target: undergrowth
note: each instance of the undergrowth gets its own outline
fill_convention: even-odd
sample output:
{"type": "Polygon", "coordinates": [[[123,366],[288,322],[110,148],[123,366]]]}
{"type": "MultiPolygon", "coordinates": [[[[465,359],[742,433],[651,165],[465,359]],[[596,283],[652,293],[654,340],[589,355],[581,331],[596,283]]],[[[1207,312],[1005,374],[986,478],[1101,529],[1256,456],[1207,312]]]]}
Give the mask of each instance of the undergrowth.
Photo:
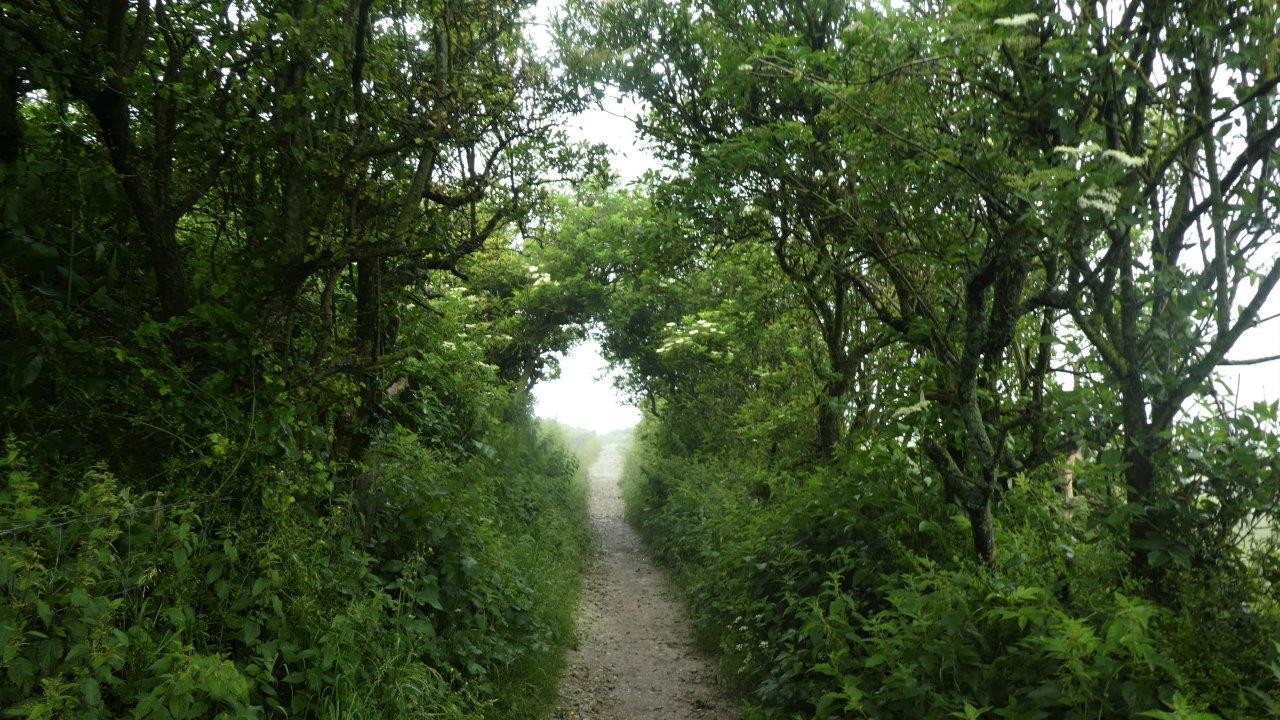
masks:
{"type": "Polygon", "coordinates": [[[187,718],[276,716],[342,718],[533,718],[542,716],[554,697],[562,648],[570,641],[581,563],[587,543],[584,486],[578,463],[556,435],[527,420],[489,434],[487,451],[459,464],[405,429],[380,435],[374,449],[382,464],[376,518],[367,531],[349,497],[340,494],[298,498],[272,513],[237,498],[197,495],[167,497],[130,491],[102,464],[69,479],[50,467],[33,465],[12,439],[0,463],[5,480],[0,493],[0,592],[0,652],[4,652],[0,704],[9,718],[187,718]]]}
{"type": "Polygon", "coordinates": [[[1153,603],[1119,579],[1124,555],[1104,533],[1071,534],[1082,518],[1069,519],[1048,483],[1018,482],[1002,495],[1000,517],[1018,518],[998,527],[1003,562],[989,570],[969,558],[967,518],[932,490],[909,450],[888,442],[852,452],[834,467],[787,471],[722,455],[685,454],[661,440],[662,426],[651,423],[634,446],[623,476],[629,516],[659,558],[673,568],[693,607],[699,636],[719,653],[724,671],[744,696],[747,718],[1065,718],[1256,718],[1276,716],[1280,676],[1280,617],[1274,601],[1241,605],[1239,591],[1210,576],[1179,578],[1166,603],[1153,603]]]}

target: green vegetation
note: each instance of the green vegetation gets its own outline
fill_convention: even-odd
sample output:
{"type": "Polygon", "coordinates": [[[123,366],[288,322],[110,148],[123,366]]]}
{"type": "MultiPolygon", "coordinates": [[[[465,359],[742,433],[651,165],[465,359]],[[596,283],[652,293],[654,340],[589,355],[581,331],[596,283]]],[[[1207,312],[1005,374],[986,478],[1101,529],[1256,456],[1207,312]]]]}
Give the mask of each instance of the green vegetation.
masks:
{"type": "Polygon", "coordinates": [[[1239,407],[1215,375],[1241,336],[1266,322],[1280,281],[1278,9],[1267,3],[907,2],[571,2],[558,30],[569,73],[589,93],[613,86],[645,103],[640,129],[667,168],[628,193],[585,189],[562,223],[558,254],[600,285],[603,345],[648,416],[626,474],[631,517],[687,588],[702,636],[717,649],[755,718],[1261,718],[1280,714],[1280,546],[1271,532],[1280,514],[1280,426],[1275,403],[1239,407]]]}
{"type": "Polygon", "coordinates": [[[490,434],[493,453],[460,461],[424,447],[417,436],[404,429],[375,443],[385,479],[379,495],[385,505],[368,542],[348,494],[334,493],[323,513],[306,497],[270,514],[241,499],[211,496],[189,501],[163,501],[128,488],[101,465],[76,478],[59,477],[32,466],[18,448],[3,461],[9,487],[0,495],[8,537],[0,561],[5,587],[5,686],[0,699],[18,717],[98,717],[107,712],[150,717],[249,717],[273,712],[331,717],[538,717],[554,695],[560,649],[572,636],[571,616],[586,546],[584,493],[576,462],[534,426],[490,434]]]}
{"type": "Polygon", "coordinates": [[[0,715],[27,718],[397,717],[528,718],[543,716],[554,693],[587,541],[582,477],[569,450],[530,416],[528,390],[543,374],[547,356],[581,336],[572,293],[528,268],[538,262],[537,220],[550,210],[549,176],[576,179],[597,171],[592,152],[568,144],[553,119],[577,104],[522,39],[522,3],[177,1],[4,2],[0,17],[0,715]]]}
{"type": "Polygon", "coordinates": [[[632,441],[626,488],[633,519],[690,593],[702,636],[717,649],[755,718],[1256,718],[1280,716],[1280,426],[1276,403],[1240,406],[1218,377],[1242,339],[1273,319],[1280,273],[1280,4],[1254,1],[910,0],[568,0],[556,25],[559,61],[541,57],[523,36],[528,0],[6,0],[0,21],[0,713],[29,718],[369,717],[518,718],[543,714],[553,692],[586,544],[582,471],[605,442],[632,441]],[[635,437],[597,437],[533,420],[528,392],[591,326],[647,419],[635,437]],[[610,91],[638,100],[640,132],[666,167],[623,191],[611,186],[600,150],[569,142],[562,120],[610,91]]]}
{"type": "Polygon", "coordinates": [[[604,440],[594,432],[573,427],[549,420],[540,420],[541,425],[556,436],[565,447],[572,451],[584,472],[591,467],[597,458],[602,447],[604,440]]]}
{"type": "Polygon", "coordinates": [[[1002,558],[998,570],[980,570],[968,557],[968,520],[958,508],[944,503],[916,451],[888,441],[843,454],[837,464],[799,471],[781,468],[747,454],[688,453],[653,425],[630,459],[625,480],[629,512],[653,550],[673,568],[690,598],[700,636],[720,653],[723,669],[747,699],[748,717],[992,718],[1271,717],[1279,684],[1276,597],[1252,572],[1241,578],[1179,575],[1155,602],[1122,575],[1127,558],[1098,510],[1087,520],[1069,514],[1045,477],[1025,476],[1001,494],[996,516],[1002,558]]]}

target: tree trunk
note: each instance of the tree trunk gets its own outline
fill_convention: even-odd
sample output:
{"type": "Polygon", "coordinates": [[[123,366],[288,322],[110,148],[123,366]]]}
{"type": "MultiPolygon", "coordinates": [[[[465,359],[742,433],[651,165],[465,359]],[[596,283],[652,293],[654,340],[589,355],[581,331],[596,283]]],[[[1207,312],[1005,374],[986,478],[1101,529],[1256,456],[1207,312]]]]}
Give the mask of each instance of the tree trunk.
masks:
{"type": "MultiPolygon", "coordinates": [[[[378,373],[372,368],[382,355],[381,308],[382,261],[379,257],[357,262],[356,315],[355,337],[359,361],[368,365],[360,375],[360,399],[351,422],[349,443],[347,448],[348,458],[355,466],[365,461],[372,441],[372,432],[381,398],[381,389],[378,382],[378,373]]],[[[357,475],[353,488],[363,518],[366,541],[372,537],[374,508],[375,472],[370,468],[357,475]]]]}
{"type": "Polygon", "coordinates": [[[990,509],[990,499],[993,491],[995,474],[994,468],[984,468],[979,477],[969,476],[963,468],[968,468],[970,458],[963,447],[952,445],[945,447],[934,438],[926,436],[923,448],[926,455],[939,471],[947,504],[957,502],[964,510],[970,522],[973,547],[976,556],[987,566],[994,565],[996,550],[993,516],[990,509]]]}
{"type": "Polygon", "coordinates": [[[21,93],[17,68],[6,58],[0,56],[0,163],[11,164],[20,157],[23,134],[20,111],[21,93]]]}
{"type": "Polygon", "coordinates": [[[829,315],[818,313],[827,354],[826,376],[823,381],[822,391],[818,400],[818,457],[824,464],[834,459],[836,448],[844,436],[844,409],[852,382],[852,370],[849,355],[845,310],[845,289],[842,283],[836,283],[836,299],[829,315]]]}
{"type": "Polygon", "coordinates": [[[992,566],[995,562],[996,545],[994,535],[994,525],[989,500],[981,499],[974,502],[966,501],[965,511],[970,521],[973,546],[976,555],[982,560],[985,565],[992,566]]]}
{"type": "Polygon", "coordinates": [[[169,318],[186,314],[190,308],[189,282],[185,266],[185,262],[176,238],[176,223],[167,218],[163,217],[158,219],[151,228],[144,228],[151,253],[152,263],[157,282],[157,292],[163,316],[169,318]]]}
{"type": "Polygon", "coordinates": [[[1155,580],[1154,568],[1150,564],[1151,544],[1156,537],[1156,525],[1152,516],[1156,483],[1156,466],[1154,458],[1155,439],[1147,417],[1145,399],[1140,392],[1128,387],[1122,401],[1124,443],[1123,456],[1127,503],[1141,510],[1131,520],[1129,544],[1130,570],[1133,575],[1148,581],[1155,580]]]}
{"type": "Polygon", "coordinates": [[[167,318],[185,314],[190,308],[190,294],[185,262],[177,241],[177,215],[168,205],[169,198],[156,191],[157,186],[168,185],[167,178],[152,177],[141,166],[132,131],[130,106],[116,79],[94,94],[80,94],[97,120],[102,140],[107,149],[113,167],[120,177],[124,192],[149,249],[157,285],[157,293],[163,316],[167,318]]]}
{"type": "Polygon", "coordinates": [[[842,407],[849,383],[841,378],[824,382],[823,390],[818,399],[818,443],[817,448],[819,459],[823,462],[828,462],[834,458],[836,447],[840,441],[843,433],[843,416],[842,407]]]}

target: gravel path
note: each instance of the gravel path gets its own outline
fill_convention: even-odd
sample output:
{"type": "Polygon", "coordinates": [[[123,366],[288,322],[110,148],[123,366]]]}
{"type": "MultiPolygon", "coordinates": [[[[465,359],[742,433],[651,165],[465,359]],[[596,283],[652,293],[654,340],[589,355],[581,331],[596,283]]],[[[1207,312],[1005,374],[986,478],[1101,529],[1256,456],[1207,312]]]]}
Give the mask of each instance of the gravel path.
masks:
{"type": "Polygon", "coordinates": [[[590,473],[590,510],[597,551],[587,570],[578,620],[579,647],[569,652],[566,675],[561,687],[561,700],[553,717],[557,720],[738,720],[736,707],[718,687],[712,662],[694,646],[691,624],[668,578],[649,560],[635,531],[625,521],[618,486],[622,463],[621,450],[615,445],[606,446],[590,473]]]}

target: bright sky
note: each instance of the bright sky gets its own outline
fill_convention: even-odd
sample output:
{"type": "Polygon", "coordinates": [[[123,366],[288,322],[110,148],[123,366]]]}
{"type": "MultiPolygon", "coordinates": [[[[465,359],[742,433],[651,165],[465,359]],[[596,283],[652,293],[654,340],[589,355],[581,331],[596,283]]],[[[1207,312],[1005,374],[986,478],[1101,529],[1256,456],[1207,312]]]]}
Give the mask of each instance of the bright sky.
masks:
{"type": "MultiPolygon", "coordinates": [[[[661,165],[638,136],[631,119],[638,116],[641,107],[632,100],[619,101],[615,96],[606,99],[601,108],[591,109],[568,122],[565,126],[572,137],[583,141],[607,146],[612,154],[611,164],[623,184],[631,182],[647,171],[660,169],[661,165]]],[[[564,4],[563,0],[539,0],[528,17],[527,35],[542,54],[554,54],[554,43],[551,32],[551,20],[564,4]]]]}
{"type": "Polygon", "coordinates": [[[635,425],[640,420],[640,411],[627,403],[612,384],[614,375],[601,355],[598,343],[592,339],[578,345],[560,358],[561,372],[560,378],[539,383],[533,390],[536,414],[568,425],[602,434],[635,425]]]}
{"type": "MultiPolygon", "coordinates": [[[[1274,401],[1280,398],[1280,360],[1262,364],[1245,366],[1223,366],[1219,372],[1228,388],[1234,392],[1239,388],[1237,395],[1241,406],[1260,401],[1274,401]]],[[[1231,359],[1244,360],[1256,358],[1280,356],[1280,318],[1245,333],[1227,357],[1231,359]]],[[[1268,304],[1269,313],[1265,309],[1263,315],[1280,312],[1280,297],[1273,296],[1268,304]]]]}
{"type": "MultiPolygon", "coordinates": [[[[603,433],[634,425],[640,418],[639,410],[628,405],[613,386],[613,377],[595,341],[587,341],[570,350],[561,360],[561,378],[540,383],[534,390],[537,414],[577,427],[603,433]]],[[[602,108],[589,110],[568,123],[567,128],[572,136],[587,142],[604,144],[611,150],[613,167],[624,184],[633,181],[648,170],[660,168],[660,164],[640,140],[629,117],[637,116],[640,107],[631,101],[607,100],[602,108]]],[[[1262,365],[1220,367],[1220,375],[1242,405],[1280,399],[1280,360],[1262,365]]],[[[1244,335],[1229,355],[1233,360],[1280,356],[1280,320],[1275,320],[1244,335]]],[[[563,0],[540,0],[531,13],[530,36],[542,52],[553,52],[549,20],[563,4],[563,0]]],[[[1280,312],[1280,297],[1273,297],[1263,316],[1280,312]]]]}

